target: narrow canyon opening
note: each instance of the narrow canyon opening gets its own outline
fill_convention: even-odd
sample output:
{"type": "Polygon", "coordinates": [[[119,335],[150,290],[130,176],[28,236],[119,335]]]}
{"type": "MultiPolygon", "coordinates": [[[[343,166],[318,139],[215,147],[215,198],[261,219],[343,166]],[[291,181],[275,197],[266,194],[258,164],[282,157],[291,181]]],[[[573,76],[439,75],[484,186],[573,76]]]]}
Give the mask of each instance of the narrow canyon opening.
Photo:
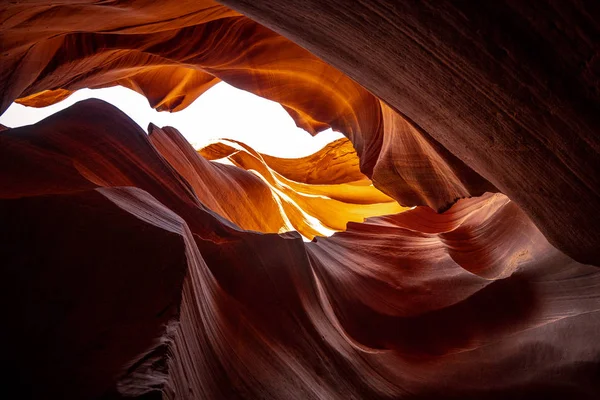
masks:
{"type": "Polygon", "coordinates": [[[39,108],[13,103],[0,118],[0,124],[13,128],[34,124],[85,99],[100,99],[115,106],[149,134],[151,139],[176,170],[191,183],[196,195],[209,208],[242,228],[267,233],[298,232],[305,242],[317,236],[328,236],[345,229],[348,222],[363,222],[365,218],[398,213],[407,209],[374,187],[372,183],[358,168],[359,160],[351,142],[344,135],[329,128],[314,135],[299,127],[285,109],[278,103],[220,81],[210,88],[184,109],[172,112],[154,110],[142,94],[121,86],[78,90],[65,99],[49,106],[39,108]],[[231,168],[239,168],[259,179],[254,190],[238,189],[232,194],[217,188],[221,183],[205,181],[215,168],[231,168]],[[256,211],[249,213],[247,209],[240,212],[239,199],[245,197],[244,203],[256,211]],[[166,149],[170,146],[178,147],[179,154],[166,149]],[[216,167],[212,162],[227,165],[216,167]],[[257,186],[268,190],[255,190],[257,186]]]}
{"type": "Polygon", "coordinates": [[[13,128],[35,123],[80,101],[90,98],[97,98],[111,103],[131,118],[145,131],[150,122],[157,126],[171,126],[177,129],[192,145],[195,149],[200,149],[221,138],[241,141],[261,153],[283,158],[298,158],[311,155],[335,140],[343,138],[342,134],[328,129],[315,136],[296,126],[292,118],[278,103],[234,87],[224,82],[219,82],[204,93],[186,108],[177,112],[158,111],[149,106],[148,101],[144,96],[130,89],[120,86],[98,89],[81,89],[60,102],[44,107],[36,108],[14,103],[0,117],[0,124],[13,128]]]}

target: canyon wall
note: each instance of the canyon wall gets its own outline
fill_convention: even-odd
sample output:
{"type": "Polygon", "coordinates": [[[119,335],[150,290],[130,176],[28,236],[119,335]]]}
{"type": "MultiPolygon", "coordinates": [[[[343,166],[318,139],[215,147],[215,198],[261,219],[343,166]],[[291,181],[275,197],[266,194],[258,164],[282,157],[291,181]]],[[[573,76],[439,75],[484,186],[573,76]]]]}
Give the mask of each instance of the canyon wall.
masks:
{"type": "Polygon", "coordinates": [[[6,388],[16,388],[20,398],[159,399],[412,399],[597,398],[600,390],[597,374],[600,361],[599,172],[598,10],[587,2],[444,2],[344,1],[260,2],[225,0],[236,11],[210,1],[137,1],[95,2],[83,0],[59,5],[38,1],[0,5],[0,64],[1,112],[14,101],[36,108],[56,103],[79,89],[122,85],[143,94],[159,110],[178,112],[220,80],[280,103],[299,126],[314,134],[331,127],[347,136],[306,158],[285,159],[259,153],[243,143],[224,139],[196,152],[174,127],[149,126],[146,133],[119,109],[99,100],[84,100],[36,124],[19,128],[0,127],[0,296],[4,310],[2,379],[6,388]]]}

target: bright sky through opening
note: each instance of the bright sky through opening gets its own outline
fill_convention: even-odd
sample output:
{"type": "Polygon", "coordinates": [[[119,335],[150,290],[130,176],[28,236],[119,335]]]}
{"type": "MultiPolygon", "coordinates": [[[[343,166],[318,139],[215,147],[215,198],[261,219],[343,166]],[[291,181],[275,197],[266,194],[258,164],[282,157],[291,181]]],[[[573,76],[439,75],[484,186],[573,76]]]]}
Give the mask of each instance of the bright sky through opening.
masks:
{"type": "Polygon", "coordinates": [[[116,106],[140,125],[145,132],[150,121],[159,127],[172,126],[179,130],[195,148],[199,149],[219,138],[234,139],[245,143],[259,152],[285,158],[298,158],[312,154],[321,149],[328,143],[344,135],[328,130],[313,137],[307,132],[297,127],[292,119],[279,104],[221,82],[203,94],[192,104],[184,110],[174,113],[156,111],[149,106],[145,97],[131,90],[118,86],[97,90],[84,89],[77,92],[62,102],[43,108],[26,107],[15,103],[0,117],[0,123],[11,128],[33,124],[79,101],[89,98],[96,98],[104,100],[116,106]]]}

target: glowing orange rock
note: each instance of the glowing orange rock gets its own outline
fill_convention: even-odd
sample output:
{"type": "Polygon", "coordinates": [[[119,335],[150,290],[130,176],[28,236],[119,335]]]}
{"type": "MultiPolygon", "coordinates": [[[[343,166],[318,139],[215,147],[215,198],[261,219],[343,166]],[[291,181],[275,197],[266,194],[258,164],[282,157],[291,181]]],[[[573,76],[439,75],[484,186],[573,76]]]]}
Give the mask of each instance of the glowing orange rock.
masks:
{"type": "Polygon", "coordinates": [[[3,111],[14,100],[37,107],[58,101],[79,88],[121,84],[146,95],[154,108],[175,111],[183,108],[219,79],[281,103],[299,125],[314,133],[330,126],[347,135],[358,153],[360,169],[347,141],[339,141],[296,162],[262,155],[241,143],[226,140],[195,152],[173,128],[151,127],[149,136],[116,108],[97,100],[81,102],[37,124],[17,129],[0,129],[0,295],[8,328],[0,330],[7,387],[19,386],[24,398],[265,398],[298,399],[399,398],[430,399],[566,398],[597,399],[599,388],[600,269],[578,263],[552,246],[537,227],[577,259],[598,262],[597,140],[595,14],[584,5],[574,4],[495,2],[482,7],[450,2],[318,2],[224,0],[282,31],[373,90],[381,100],[336,69],[289,40],[223,6],[208,2],[83,2],[54,6],[42,1],[2,4],[0,79],[3,111]],[[345,231],[305,244],[297,232],[271,233],[294,228],[307,237],[385,212],[396,213],[349,224],[345,231]],[[423,205],[401,213],[398,204],[371,187],[360,171],[400,204],[423,205]],[[509,195],[485,193],[496,189],[478,171],[509,195]],[[223,157],[235,166],[208,161],[223,157]]]}
{"type": "MultiPolygon", "coordinates": [[[[363,2],[309,0],[300,2],[237,0],[220,0],[224,3],[283,35],[350,76],[424,132],[440,146],[519,204],[555,246],[581,262],[600,265],[600,197],[597,189],[600,185],[600,111],[598,40],[600,11],[593,3],[568,0],[559,2],[542,1],[534,6],[528,2],[496,1],[483,8],[468,2],[428,0],[417,2],[378,0],[363,2]]],[[[456,176],[469,189],[478,182],[463,167],[456,176]]],[[[418,192],[430,193],[426,183],[418,192]]],[[[427,182],[428,176],[420,176],[419,182],[427,182]]],[[[449,191],[461,192],[460,186],[449,191]]]]}
{"type": "MultiPolygon", "coordinates": [[[[314,134],[329,127],[341,132],[351,140],[360,158],[360,170],[370,178],[379,163],[379,178],[375,177],[375,185],[405,206],[427,205],[442,211],[459,198],[482,194],[496,189],[426,134],[417,132],[400,116],[351,79],[289,40],[222,6],[202,2],[194,6],[197,10],[192,18],[166,20],[169,14],[161,15],[160,29],[153,25],[134,27],[131,19],[118,8],[111,10],[111,21],[82,25],[87,17],[71,23],[63,17],[51,36],[47,31],[36,32],[36,12],[30,19],[18,20],[6,26],[4,41],[8,56],[4,60],[8,75],[0,77],[6,86],[2,98],[2,111],[16,98],[22,104],[36,106],[52,104],[71,92],[83,88],[97,88],[121,84],[146,96],[152,106],[162,110],[177,111],[184,108],[205,91],[220,80],[278,102],[287,110],[299,126],[314,134]],[[398,132],[404,132],[409,143],[400,146],[391,142],[398,132]],[[406,169],[406,159],[413,161],[410,169],[406,169]],[[412,134],[419,145],[410,145],[412,134]],[[21,42],[27,38],[29,48],[21,42]]],[[[92,4],[78,4],[72,17],[92,15],[99,7],[92,4]]],[[[147,17],[143,12],[154,13],[153,5],[139,6],[140,18],[147,17]]],[[[15,5],[8,8],[16,13],[20,6],[15,5]]],[[[182,13],[185,8],[169,13],[182,13]]]]}

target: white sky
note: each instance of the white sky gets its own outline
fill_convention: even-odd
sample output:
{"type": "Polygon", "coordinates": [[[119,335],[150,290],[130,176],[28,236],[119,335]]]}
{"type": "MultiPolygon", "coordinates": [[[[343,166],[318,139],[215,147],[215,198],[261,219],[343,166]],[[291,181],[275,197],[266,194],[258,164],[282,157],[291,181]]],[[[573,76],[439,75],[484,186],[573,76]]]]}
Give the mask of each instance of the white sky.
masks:
{"type": "Polygon", "coordinates": [[[172,126],[179,130],[195,148],[200,148],[219,138],[235,139],[245,143],[261,153],[288,158],[297,158],[312,154],[330,142],[342,137],[342,134],[328,130],[313,137],[307,132],[297,127],[292,119],[279,104],[233,87],[221,81],[206,92],[185,110],[174,113],[156,111],[150,107],[145,97],[129,89],[118,86],[109,88],[92,90],[84,89],[77,92],[62,102],[43,108],[26,107],[15,103],[0,117],[0,123],[8,127],[17,127],[35,123],[79,101],[89,98],[96,98],[104,100],[114,105],[123,111],[146,131],[149,122],[159,126],[172,126]]]}

